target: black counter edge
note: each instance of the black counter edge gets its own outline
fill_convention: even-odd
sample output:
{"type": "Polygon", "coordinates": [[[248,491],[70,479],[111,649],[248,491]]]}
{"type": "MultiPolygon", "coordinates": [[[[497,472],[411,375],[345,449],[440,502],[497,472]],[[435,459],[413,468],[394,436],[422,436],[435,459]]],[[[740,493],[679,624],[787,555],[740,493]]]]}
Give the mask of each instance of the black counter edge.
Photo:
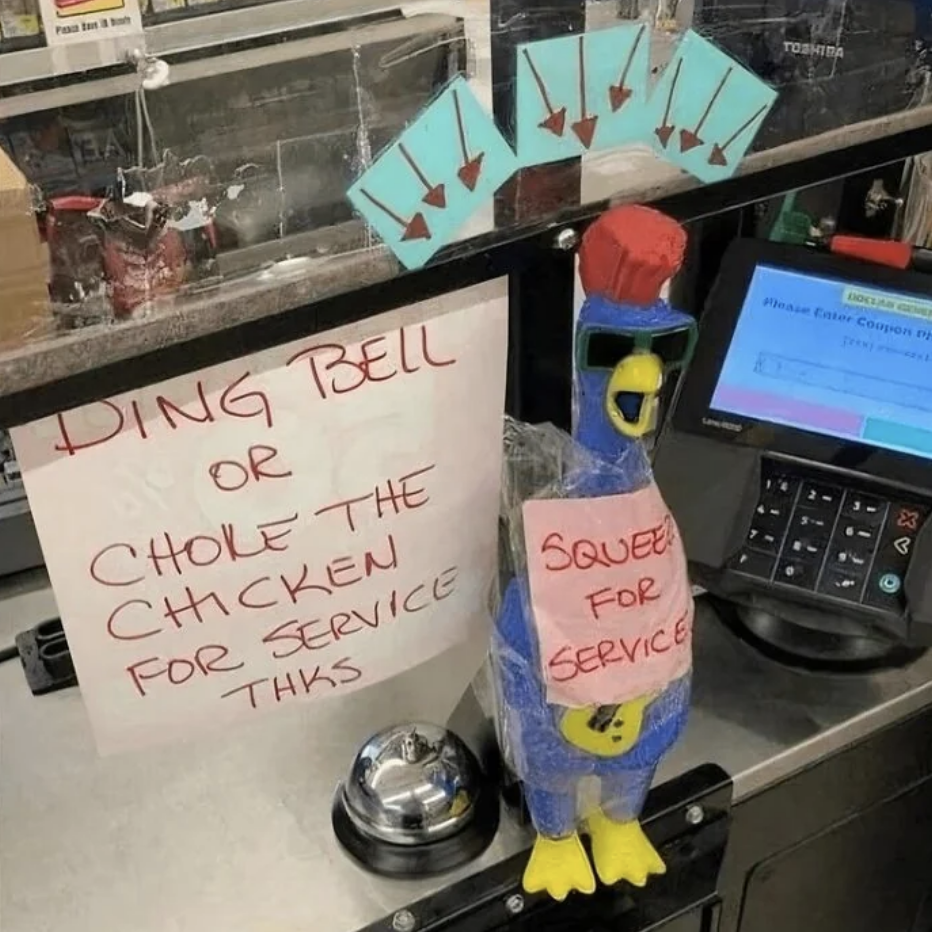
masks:
{"type": "Polygon", "coordinates": [[[520,882],[529,854],[528,849],[388,915],[358,932],[398,932],[398,926],[413,922],[415,932],[485,932],[508,925],[509,930],[532,929],[539,932],[564,928],[587,928],[587,917],[604,928],[613,919],[619,932],[645,932],[681,914],[717,904],[718,877],[725,854],[732,804],[732,780],[720,766],[706,763],[652,789],[641,818],[644,829],[667,863],[667,875],[651,879],[642,890],[623,883],[609,887],[602,886],[591,896],[573,894],[560,904],[543,894],[526,894],[520,882]]]}

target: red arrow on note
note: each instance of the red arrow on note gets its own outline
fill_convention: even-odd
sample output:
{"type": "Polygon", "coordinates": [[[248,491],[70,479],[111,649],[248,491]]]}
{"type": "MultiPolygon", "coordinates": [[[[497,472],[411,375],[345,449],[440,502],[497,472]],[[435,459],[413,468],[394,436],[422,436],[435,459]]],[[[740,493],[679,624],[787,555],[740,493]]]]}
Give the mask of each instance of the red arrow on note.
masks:
{"type": "Polygon", "coordinates": [[[669,122],[672,104],[682,65],[681,57],[677,62],[669,91],[663,118],[661,125],[655,128],[654,131],[662,147],[666,148],[670,138],[676,127],[669,122]]]}
{"type": "Polygon", "coordinates": [[[539,124],[540,128],[547,130],[559,137],[563,136],[566,114],[566,106],[555,110],[552,105],[543,80],[533,62],[527,49],[523,49],[523,53],[537,85],[544,105],[548,112],[548,116],[539,124]]]}
{"type": "Polygon", "coordinates": [[[399,142],[399,151],[427,192],[422,199],[424,203],[435,208],[442,209],[446,208],[445,188],[443,184],[432,185],[404,145],[399,142]]]}
{"type": "Polygon", "coordinates": [[[360,189],[360,193],[375,206],[403,228],[402,241],[408,241],[424,239],[430,239],[431,235],[428,225],[422,213],[417,212],[410,220],[406,220],[374,196],[364,189],[360,189]]]}
{"type": "Polygon", "coordinates": [[[598,115],[588,115],[586,98],[585,51],[584,36],[580,34],[578,42],[579,76],[580,110],[581,115],[580,119],[572,124],[571,128],[583,146],[588,150],[591,146],[598,119],[598,115]]]}
{"type": "Polygon", "coordinates": [[[463,163],[457,171],[458,178],[469,191],[474,191],[480,175],[485,152],[480,152],[470,159],[460,103],[457,90],[452,91],[460,145],[463,159],[463,163]]]}
{"type": "Polygon", "coordinates": [[[763,105],[748,119],[722,144],[714,143],[708,159],[708,164],[719,166],[726,166],[728,163],[725,153],[728,147],[758,119],[767,109],[767,105],[763,105]]]}
{"type": "Polygon", "coordinates": [[[710,99],[698,122],[693,130],[685,129],[680,130],[680,151],[684,153],[696,147],[704,144],[704,140],[700,138],[699,134],[714,105],[734,68],[728,67],[710,99]]]}
{"type": "Polygon", "coordinates": [[[646,27],[642,25],[638,31],[622,71],[618,84],[609,86],[609,98],[612,111],[617,112],[632,95],[634,91],[626,85],[627,77],[646,27]]]}

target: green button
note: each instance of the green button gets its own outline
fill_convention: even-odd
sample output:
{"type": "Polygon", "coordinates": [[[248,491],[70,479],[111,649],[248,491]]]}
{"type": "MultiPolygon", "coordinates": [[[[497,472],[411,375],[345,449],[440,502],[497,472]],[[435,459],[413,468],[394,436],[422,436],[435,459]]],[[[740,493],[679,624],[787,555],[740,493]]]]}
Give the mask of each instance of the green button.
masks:
{"type": "Polygon", "coordinates": [[[887,573],[880,577],[878,585],[880,589],[887,594],[895,594],[901,589],[901,581],[899,576],[893,573],[887,573]]]}

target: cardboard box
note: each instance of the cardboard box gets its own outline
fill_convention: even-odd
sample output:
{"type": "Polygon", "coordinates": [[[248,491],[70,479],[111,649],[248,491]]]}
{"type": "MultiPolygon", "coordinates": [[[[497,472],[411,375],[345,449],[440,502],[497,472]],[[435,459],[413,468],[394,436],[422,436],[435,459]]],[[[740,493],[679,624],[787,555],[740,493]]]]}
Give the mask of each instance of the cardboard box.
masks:
{"type": "Polygon", "coordinates": [[[0,149],[0,349],[15,346],[50,332],[52,325],[47,286],[49,273],[48,252],[41,240],[32,207],[28,184],[23,176],[5,153],[0,149]]]}

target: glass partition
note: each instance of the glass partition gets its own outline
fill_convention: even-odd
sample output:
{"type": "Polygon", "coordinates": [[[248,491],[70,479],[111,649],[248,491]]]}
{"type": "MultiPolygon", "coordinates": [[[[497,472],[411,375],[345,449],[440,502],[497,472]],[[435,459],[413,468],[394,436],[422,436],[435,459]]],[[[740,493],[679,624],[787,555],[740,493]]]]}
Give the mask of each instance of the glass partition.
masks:
{"type": "MultiPolygon", "coordinates": [[[[0,393],[16,391],[401,274],[406,270],[348,201],[346,191],[386,147],[456,76],[462,76],[510,144],[515,140],[516,49],[527,41],[639,23],[649,28],[649,83],[658,83],[685,32],[692,27],[778,92],[740,171],[751,172],[925,123],[925,25],[911,2],[823,4],[816,13],[803,5],[717,0],[574,0],[541,7],[516,0],[420,0],[400,5],[373,0],[145,0],[140,29],[99,42],[49,43],[37,0],[2,0],[0,11],[0,226],[7,247],[0,258],[0,393]]],[[[640,142],[519,170],[460,227],[434,263],[556,221],[576,207],[605,200],[649,200],[701,183],[640,142]]],[[[57,0],[56,17],[110,0],[57,0]]]]}

